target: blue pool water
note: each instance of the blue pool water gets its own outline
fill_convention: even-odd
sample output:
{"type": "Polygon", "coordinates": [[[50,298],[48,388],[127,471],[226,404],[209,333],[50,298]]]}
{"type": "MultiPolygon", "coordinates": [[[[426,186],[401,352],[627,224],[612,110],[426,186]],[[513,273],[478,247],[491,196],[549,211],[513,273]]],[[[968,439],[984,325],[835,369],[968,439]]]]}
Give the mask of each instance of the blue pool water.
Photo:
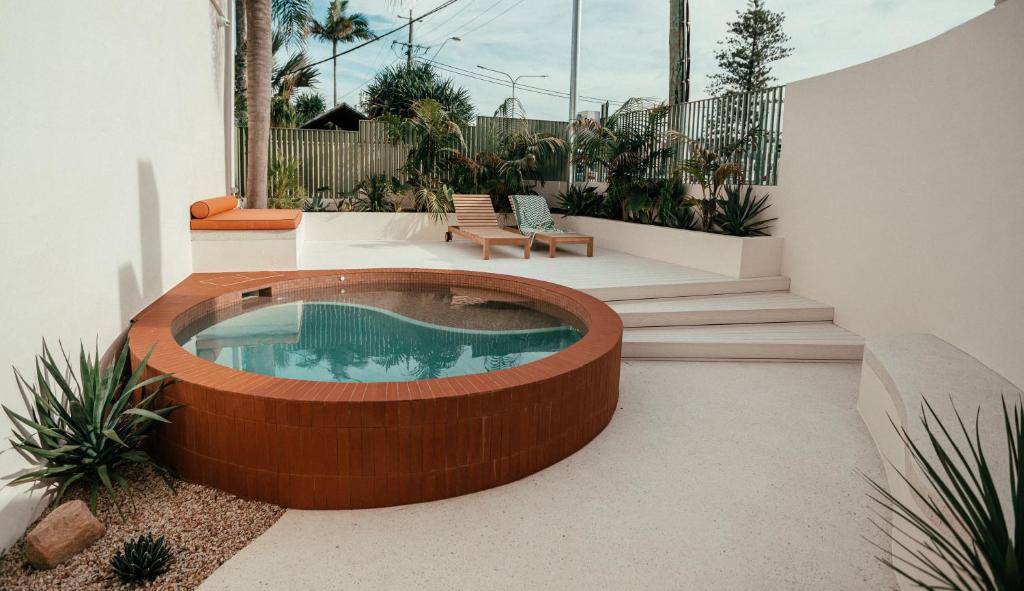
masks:
{"type": "Polygon", "coordinates": [[[513,367],[544,358],[575,343],[583,336],[580,323],[565,313],[542,304],[500,292],[476,289],[470,291],[415,285],[400,289],[378,289],[315,295],[307,299],[259,298],[194,324],[178,335],[179,344],[191,353],[215,363],[243,371],[286,378],[321,381],[354,382],[410,381],[480,373],[513,367]]]}

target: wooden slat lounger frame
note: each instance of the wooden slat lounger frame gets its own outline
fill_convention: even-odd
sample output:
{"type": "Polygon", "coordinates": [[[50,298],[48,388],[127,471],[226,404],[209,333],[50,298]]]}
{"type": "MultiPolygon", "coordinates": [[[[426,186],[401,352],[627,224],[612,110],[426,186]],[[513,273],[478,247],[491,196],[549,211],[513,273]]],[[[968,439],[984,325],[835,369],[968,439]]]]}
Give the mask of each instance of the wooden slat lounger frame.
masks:
{"type": "MultiPolygon", "coordinates": [[[[557,246],[564,244],[582,244],[586,245],[587,253],[587,257],[592,257],[594,248],[594,240],[592,236],[576,233],[546,233],[538,232],[534,234],[534,240],[548,246],[549,258],[555,258],[557,246]]],[[[516,207],[516,203],[514,199],[509,199],[514,210],[516,207]]]]}
{"type": "Polygon", "coordinates": [[[458,225],[448,226],[445,237],[446,241],[451,241],[453,234],[469,239],[482,245],[483,249],[483,260],[490,260],[490,246],[495,245],[522,245],[525,259],[530,258],[530,242],[529,238],[520,234],[501,228],[498,223],[490,197],[486,195],[454,195],[453,199],[458,225]]]}

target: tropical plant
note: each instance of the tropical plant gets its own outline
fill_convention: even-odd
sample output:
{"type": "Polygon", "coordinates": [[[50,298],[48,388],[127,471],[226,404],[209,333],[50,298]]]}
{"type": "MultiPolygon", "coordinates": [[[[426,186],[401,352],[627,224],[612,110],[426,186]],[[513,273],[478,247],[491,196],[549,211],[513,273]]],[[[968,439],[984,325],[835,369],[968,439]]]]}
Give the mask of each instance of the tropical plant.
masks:
{"type": "Polygon", "coordinates": [[[544,184],[544,170],[565,153],[566,145],[565,140],[546,133],[536,133],[531,130],[521,106],[516,110],[514,99],[508,99],[496,110],[495,115],[501,122],[493,138],[494,149],[482,151],[476,155],[475,190],[489,194],[496,209],[504,211],[509,209],[509,195],[532,193],[532,184],[544,184]]]}
{"type": "MultiPolygon", "coordinates": [[[[697,141],[681,136],[689,145],[689,156],[677,167],[676,174],[685,177],[687,176],[701,187],[702,197],[693,201],[700,213],[700,225],[702,230],[708,232],[712,231],[720,202],[720,196],[723,188],[729,180],[742,179],[744,172],[742,165],[734,160],[746,145],[751,142],[756,132],[752,131],[743,137],[727,144],[717,150],[705,146],[697,141]]],[[[674,139],[678,134],[670,134],[674,139]]]]}
{"type": "Polygon", "coordinates": [[[396,194],[409,189],[410,187],[395,177],[381,173],[367,178],[360,182],[354,191],[353,210],[363,212],[391,212],[396,211],[397,205],[395,198],[396,194]]]}
{"type": "Polygon", "coordinates": [[[366,88],[362,106],[367,115],[373,118],[389,115],[401,118],[412,118],[416,116],[414,104],[429,100],[439,103],[452,119],[463,125],[471,121],[474,115],[474,110],[469,92],[463,88],[455,86],[451,80],[442,78],[430,64],[425,62],[415,62],[411,66],[404,64],[388,66],[378,72],[366,88]]]}
{"type": "Polygon", "coordinates": [[[601,217],[603,212],[604,196],[597,191],[596,187],[571,184],[565,191],[559,192],[556,196],[560,207],[566,216],[580,216],[601,217]]]}
{"type": "Polygon", "coordinates": [[[632,190],[629,185],[663,172],[666,164],[674,153],[674,147],[668,142],[664,127],[669,111],[665,104],[650,108],[638,99],[630,99],[621,109],[602,122],[590,119],[577,119],[569,125],[574,138],[573,163],[588,165],[598,164],[607,171],[610,195],[618,204],[621,219],[626,220],[629,214],[627,196],[632,190]]]}
{"type": "Polygon", "coordinates": [[[61,349],[63,363],[55,359],[44,342],[41,354],[35,358],[35,384],[31,384],[15,369],[16,383],[27,408],[26,416],[4,405],[3,409],[13,426],[11,445],[36,466],[11,480],[9,485],[33,482],[58,484],[52,503],[58,503],[70,485],[79,483],[88,487],[91,507],[95,512],[97,499],[102,488],[116,498],[115,486],[127,492],[130,484],[120,472],[126,464],[142,464],[152,466],[172,486],[170,472],[151,458],[142,448],[148,434],[157,423],[169,423],[168,417],[178,406],[158,406],[160,394],[172,381],[168,374],[142,380],[149,358],[148,354],[126,378],[129,351],[126,343],[114,362],[104,367],[97,351],[91,356],[81,347],[76,374],[70,357],[61,349]]]}
{"type": "Polygon", "coordinates": [[[792,55],[792,48],[786,46],[790,39],[783,31],[784,14],[766,9],[764,0],[749,0],[744,12],[737,11],[737,20],[728,24],[728,37],[719,43],[723,46],[715,55],[720,71],[710,76],[709,93],[715,96],[745,93],[763,90],[775,80],[771,73],[771,64],[792,55]]]}
{"type": "Polygon", "coordinates": [[[304,46],[309,32],[309,25],[312,18],[312,0],[271,0],[271,6],[272,22],[276,30],[280,33],[287,44],[292,45],[304,46]]]}
{"type": "Polygon", "coordinates": [[[294,103],[294,109],[295,113],[294,124],[300,126],[323,113],[326,109],[326,104],[324,99],[318,92],[305,92],[296,96],[294,103]]]}
{"type": "MultiPolygon", "coordinates": [[[[444,109],[442,104],[432,99],[413,102],[413,117],[403,118],[389,115],[383,118],[386,125],[388,140],[395,144],[405,142],[410,144],[409,156],[404,167],[413,178],[419,176],[440,178],[455,165],[470,164],[464,153],[466,149],[466,140],[462,133],[462,122],[444,109]]],[[[421,184],[414,181],[415,186],[421,184]]]]}
{"type": "Polygon", "coordinates": [[[111,569],[123,583],[137,583],[150,582],[167,571],[172,556],[163,536],[154,539],[152,532],[124,542],[123,547],[111,558],[110,565],[111,569]]]}
{"type": "MultiPolygon", "coordinates": [[[[317,70],[309,67],[311,61],[306,51],[301,48],[294,51],[283,59],[278,59],[278,55],[282,49],[286,47],[285,37],[280,31],[274,31],[272,38],[273,69],[271,78],[272,104],[271,124],[276,127],[293,127],[306,121],[299,112],[297,100],[306,96],[320,96],[313,93],[296,94],[300,89],[313,89],[317,82],[318,74],[317,70]]],[[[311,102],[317,99],[304,98],[303,110],[308,110],[315,107],[311,102]]],[[[323,99],[319,98],[319,104],[323,107],[323,99]]]]}
{"type": "Polygon", "coordinates": [[[771,205],[768,201],[770,197],[769,193],[757,198],[753,194],[753,186],[747,185],[746,190],[741,193],[741,185],[726,185],[725,190],[726,198],[720,201],[717,213],[715,217],[715,223],[723,234],[745,237],[750,236],[763,236],[768,235],[772,223],[779,218],[761,219],[762,215],[771,205]]]}
{"type": "Polygon", "coordinates": [[[333,104],[337,106],[337,44],[342,43],[349,43],[359,40],[366,40],[375,37],[371,31],[366,17],[359,13],[347,13],[349,0],[333,0],[328,7],[327,14],[322,22],[314,20],[309,25],[310,34],[323,41],[331,43],[333,80],[333,104]]]}
{"type": "Polygon", "coordinates": [[[302,181],[299,159],[293,158],[287,158],[277,157],[271,165],[269,173],[269,194],[268,205],[274,209],[292,209],[300,207],[306,197],[306,191],[302,181]]]}
{"type": "Polygon", "coordinates": [[[979,425],[980,407],[976,416],[973,436],[968,430],[957,409],[953,408],[957,425],[947,428],[927,399],[922,403],[921,418],[928,442],[915,442],[904,428],[894,427],[924,478],[922,483],[900,472],[900,477],[912,496],[913,503],[902,501],[879,482],[867,478],[874,492],[870,498],[893,514],[886,524],[875,523],[901,551],[902,557],[881,557],[881,561],[920,588],[972,591],[1024,589],[1024,425],[1024,399],[1018,399],[1011,412],[1003,399],[1002,410],[1008,456],[1009,490],[999,490],[981,443],[979,425]],[[1007,495],[1012,513],[1004,514],[1003,495],[1007,495]]]}
{"type": "Polygon", "coordinates": [[[330,191],[330,187],[320,187],[315,190],[312,196],[303,202],[302,207],[303,212],[314,213],[326,212],[328,205],[326,200],[326,196],[330,191]]]}
{"type": "Polygon", "coordinates": [[[448,213],[452,211],[454,190],[435,177],[423,177],[418,185],[414,187],[413,197],[418,211],[428,212],[435,221],[443,222],[447,217],[448,213]]]}

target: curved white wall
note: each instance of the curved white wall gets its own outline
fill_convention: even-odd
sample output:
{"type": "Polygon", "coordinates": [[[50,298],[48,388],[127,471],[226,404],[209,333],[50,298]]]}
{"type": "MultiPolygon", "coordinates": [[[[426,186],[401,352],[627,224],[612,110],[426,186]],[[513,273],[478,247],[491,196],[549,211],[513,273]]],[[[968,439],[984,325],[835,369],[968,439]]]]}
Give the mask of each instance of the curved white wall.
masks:
{"type": "MultiPolygon", "coordinates": [[[[217,14],[208,0],[166,2],[125,0],[100,2],[0,2],[0,73],[5,81],[0,113],[0,195],[4,212],[0,219],[0,274],[3,278],[0,368],[14,366],[28,371],[43,337],[56,346],[58,338],[73,350],[81,340],[90,345],[98,338],[101,353],[121,333],[133,315],[191,272],[188,205],[194,199],[224,192],[224,44],[217,14]]],[[[17,538],[32,515],[36,503],[16,490],[0,487],[0,548],[17,538]]],[[[17,407],[21,404],[10,372],[0,372],[0,402],[17,407]]],[[[24,465],[15,453],[0,453],[0,475],[6,475],[24,465]]],[[[8,420],[0,415],[3,448],[7,448],[8,420]]]]}
{"type": "Polygon", "coordinates": [[[928,42],[862,65],[788,85],[780,184],[773,192],[773,215],[780,217],[773,234],[785,238],[782,272],[792,278],[792,291],[834,305],[838,324],[867,336],[928,331],[958,346],[1019,386],[1024,385],[1024,62],[1024,0],[1009,0],[979,17],[928,42]]]}

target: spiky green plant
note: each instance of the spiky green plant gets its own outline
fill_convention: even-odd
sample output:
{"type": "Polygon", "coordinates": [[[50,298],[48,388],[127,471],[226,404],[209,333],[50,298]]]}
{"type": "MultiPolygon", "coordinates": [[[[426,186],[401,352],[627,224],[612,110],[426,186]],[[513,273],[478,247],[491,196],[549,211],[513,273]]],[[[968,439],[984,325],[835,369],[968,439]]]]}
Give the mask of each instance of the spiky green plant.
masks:
{"type": "Polygon", "coordinates": [[[83,345],[80,351],[77,377],[70,357],[61,349],[63,364],[56,360],[44,342],[41,355],[37,356],[35,366],[36,380],[32,385],[15,369],[16,382],[27,408],[27,417],[3,405],[3,409],[13,424],[11,445],[36,466],[11,480],[8,485],[36,482],[54,483],[59,485],[52,503],[58,503],[70,485],[80,482],[89,486],[91,507],[95,513],[97,497],[102,487],[116,498],[115,485],[127,492],[130,485],[120,471],[127,464],[145,464],[151,466],[172,486],[169,470],[157,463],[141,448],[147,436],[156,423],[169,423],[167,418],[178,406],[156,407],[160,394],[173,380],[166,374],[141,380],[150,356],[145,357],[127,379],[123,379],[128,361],[127,343],[113,364],[103,366],[97,349],[95,356],[87,354],[83,345]],[[132,399],[140,392],[138,402],[132,399]]]}
{"type": "Polygon", "coordinates": [[[906,474],[900,473],[915,502],[910,504],[900,500],[878,481],[867,479],[875,492],[870,498],[892,512],[893,517],[886,526],[876,523],[906,557],[880,557],[881,561],[919,587],[932,590],[978,591],[1024,589],[1024,419],[1024,398],[1020,398],[1011,413],[1003,399],[1002,407],[1009,462],[1009,490],[999,491],[982,446],[978,426],[981,408],[976,415],[973,437],[954,406],[954,412],[959,429],[949,430],[926,399],[922,404],[921,419],[929,443],[921,445],[913,441],[905,429],[893,425],[925,479],[925,484],[916,484],[906,474]],[[1008,495],[1013,514],[1004,514],[1001,495],[1008,495]]]}
{"type": "Polygon", "coordinates": [[[762,218],[763,214],[771,205],[768,201],[770,197],[769,193],[757,198],[753,194],[753,186],[747,185],[745,192],[741,192],[741,186],[725,186],[726,198],[719,201],[718,210],[713,220],[723,234],[743,237],[750,236],[763,236],[768,235],[772,223],[779,218],[762,218]]]}
{"type": "Polygon", "coordinates": [[[566,190],[559,193],[556,197],[559,202],[560,208],[564,210],[565,215],[574,216],[584,216],[599,217],[603,214],[605,197],[597,191],[596,187],[571,184],[566,190]]]}
{"type": "Polygon", "coordinates": [[[359,183],[353,193],[353,210],[361,212],[394,212],[398,203],[394,200],[397,194],[410,188],[410,187],[397,178],[382,173],[368,177],[359,183]]]}
{"type": "Polygon", "coordinates": [[[148,533],[125,542],[122,548],[111,558],[110,567],[123,583],[137,583],[151,581],[167,571],[172,556],[163,536],[154,539],[152,533],[148,533]]]}

